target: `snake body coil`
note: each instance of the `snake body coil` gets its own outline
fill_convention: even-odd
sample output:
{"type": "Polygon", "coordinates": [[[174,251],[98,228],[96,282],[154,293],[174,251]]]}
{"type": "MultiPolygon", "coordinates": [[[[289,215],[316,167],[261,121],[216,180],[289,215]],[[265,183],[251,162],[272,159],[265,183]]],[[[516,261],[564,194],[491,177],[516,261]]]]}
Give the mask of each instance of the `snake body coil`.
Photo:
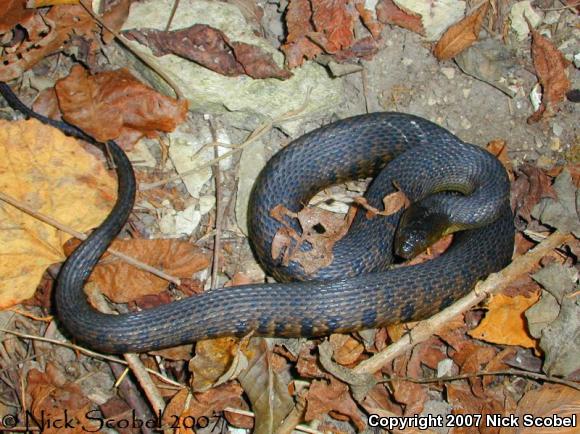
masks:
{"type": "MultiPolygon", "coordinates": [[[[288,337],[315,336],[382,326],[390,323],[424,318],[447,306],[470,290],[478,280],[506,265],[512,254],[514,231],[509,203],[509,183],[502,165],[486,151],[465,143],[444,129],[422,118],[401,113],[375,113],[342,120],[302,136],[273,157],[259,176],[251,197],[249,215],[250,238],[255,252],[265,270],[280,281],[301,280],[296,282],[246,285],[215,290],[145,311],[116,315],[101,314],[89,305],[83,292],[84,283],[104,251],[126,222],[134,203],[135,181],[132,168],[124,152],[113,141],[107,144],[115,163],[118,179],[118,199],[109,216],[69,257],[60,271],[56,293],[58,317],[73,336],[91,348],[111,353],[140,352],[226,335],[243,336],[252,331],[257,335],[288,337]],[[440,257],[418,265],[391,269],[394,231],[400,215],[370,218],[359,212],[346,236],[335,245],[333,264],[307,277],[298,263],[282,266],[279,258],[272,258],[272,238],[282,225],[270,216],[270,211],[279,204],[296,213],[319,190],[333,183],[376,175],[365,196],[370,205],[381,208],[381,199],[397,185],[412,200],[432,209],[432,214],[450,220],[456,229],[474,228],[456,233],[452,246],[440,257]]],[[[24,107],[6,84],[0,83],[0,91],[12,106],[30,116],[55,125],[66,133],[87,140],[86,134],[68,124],[48,120],[24,107]]]]}

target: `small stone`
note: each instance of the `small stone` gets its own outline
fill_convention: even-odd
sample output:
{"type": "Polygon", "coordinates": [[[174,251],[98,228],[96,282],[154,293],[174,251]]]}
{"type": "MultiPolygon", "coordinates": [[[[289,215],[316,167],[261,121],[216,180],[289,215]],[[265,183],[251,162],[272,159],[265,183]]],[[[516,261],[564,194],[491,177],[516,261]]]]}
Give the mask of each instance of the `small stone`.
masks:
{"type": "Polygon", "coordinates": [[[463,89],[463,94],[464,98],[468,98],[471,92],[471,89],[470,88],[467,88],[463,89]]]}
{"type": "Polygon", "coordinates": [[[538,158],[537,162],[537,166],[542,169],[550,169],[554,166],[555,162],[555,160],[551,157],[544,155],[543,155],[538,158]]]}
{"type": "Polygon", "coordinates": [[[403,65],[406,66],[411,66],[409,65],[413,64],[414,60],[410,58],[404,58],[402,61],[403,65]]]}
{"type": "Polygon", "coordinates": [[[553,151],[559,151],[561,148],[561,143],[559,138],[555,137],[556,138],[553,138],[550,144],[550,149],[553,151]]]}
{"type": "Polygon", "coordinates": [[[559,124],[557,123],[555,123],[552,125],[552,129],[553,131],[556,136],[560,136],[561,135],[563,131],[563,127],[559,124]]]}
{"type": "Polygon", "coordinates": [[[432,106],[436,104],[437,102],[434,98],[430,97],[429,96],[427,103],[430,106],[432,106]]]}
{"type": "Polygon", "coordinates": [[[461,121],[461,125],[465,130],[470,129],[472,125],[468,119],[464,118],[461,121]]]}
{"type": "Polygon", "coordinates": [[[441,67],[441,72],[450,80],[452,80],[454,77],[455,73],[455,69],[450,67],[443,67],[442,69],[441,67]]]}

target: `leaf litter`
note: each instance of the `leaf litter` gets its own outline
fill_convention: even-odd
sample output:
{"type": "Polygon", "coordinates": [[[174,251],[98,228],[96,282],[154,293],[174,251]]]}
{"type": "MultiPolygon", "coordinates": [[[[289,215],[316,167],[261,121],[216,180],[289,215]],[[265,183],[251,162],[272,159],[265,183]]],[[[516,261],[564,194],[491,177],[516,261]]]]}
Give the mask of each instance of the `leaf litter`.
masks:
{"type": "MultiPolygon", "coordinates": [[[[533,281],[526,276],[482,306],[450,319],[446,327],[386,364],[375,374],[359,374],[355,368],[406,336],[413,324],[348,335],[331,335],[328,341],[278,341],[246,337],[241,343],[230,337],[197,343],[191,359],[191,345],[155,353],[157,358],[145,357],[145,364],[162,376],[153,381],[166,400],[165,423],[204,417],[256,432],[274,432],[286,423],[312,422],[310,429],[322,432],[364,431],[370,412],[391,416],[428,415],[438,402],[444,414],[527,414],[566,417],[578,412],[579,392],[568,385],[550,382],[560,379],[577,382],[578,326],[576,248],[574,239],[539,263],[533,281]],[[511,369],[550,376],[526,378],[511,369]],[[179,383],[179,387],[167,388],[167,380],[179,383]]],[[[81,7],[66,5],[38,10],[26,9],[16,0],[0,16],[0,33],[5,41],[0,79],[19,78],[26,69],[41,70],[45,57],[52,53],[78,54],[86,68],[71,65],[54,90],[49,89],[35,105],[45,113],[71,121],[103,140],[115,139],[131,146],[141,137],[157,137],[160,132],[172,130],[185,119],[186,103],[172,101],[144,85],[126,70],[99,67],[100,56],[113,35],[99,27],[81,7]]],[[[496,21],[496,11],[486,3],[466,15],[459,1],[446,4],[452,14],[440,15],[444,7],[436,5],[430,16],[414,1],[367,2],[342,0],[310,2],[291,0],[285,16],[288,33],[278,39],[290,68],[325,55],[340,63],[373,58],[390,23],[437,40],[435,52],[441,59],[462,56],[480,43],[478,35],[495,26],[506,35],[511,30],[496,21]]],[[[498,139],[489,149],[503,162],[512,177],[512,206],[518,218],[517,254],[524,253],[555,229],[578,233],[578,171],[574,166],[544,170],[532,165],[514,166],[505,143],[498,139]]],[[[226,31],[203,23],[170,32],[142,29],[126,33],[137,37],[159,55],[172,52],[239,79],[273,77],[276,81],[292,75],[258,47],[231,39],[226,31]],[[200,50],[179,43],[182,38],[200,38],[200,50]]],[[[86,199],[106,183],[108,189],[81,219],[85,231],[99,224],[114,199],[113,182],[96,160],[75,143],[71,149],[59,138],[50,139],[56,148],[46,151],[46,141],[36,138],[21,166],[14,166],[14,157],[23,153],[12,143],[3,159],[22,172],[39,167],[38,158],[50,157],[39,166],[59,173],[47,178],[52,206],[45,210],[37,199],[43,188],[34,172],[35,197],[32,206],[58,219],[74,215],[56,199],[59,191],[52,187],[62,175],[63,161],[70,161],[85,175],[66,184],[67,204],[77,212],[89,207],[86,199]],[[79,186],[83,207],[71,194],[79,186]]],[[[116,246],[182,280],[181,296],[204,290],[209,263],[207,254],[187,240],[153,240],[143,236],[145,223],[154,221],[159,198],[182,209],[186,201],[177,197],[179,190],[160,188],[146,194],[150,207],[138,210],[126,232],[137,239],[120,241],[116,246]]],[[[140,309],[171,301],[174,291],[163,281],[106,255],[92,275],[110,300],[140,309]]],[[[80,419],[94,404],[72,380],[74,373],[51,363],[28,370],[26,393],[33,412],[71,408],[80,419]]],[[[562,52],[537,30],[532,30],[531,56],[542,91],[542,105],[530,119],[543,121],[567,110],[563,96],[570,90],[569,65],[562,52]]],[[[281,210],[280,219],[298,218],[302,231],[289,226],[275,253],[286,256],[308,237],[326,238],[317,257],[300,260],[314,269],[332,259],[332,244],[347,231],[350,218],[310,211],[304,215],[281,210]],[[324,235],[312,228],[323,225],[324,235]]],[[[33,254],[42,260],[20,285],[21,290],[2,293],[3,304],[10,305],[30,296],[47,266],[63,260],[64,235],[44,244],[47,228],[36,222],[42,228],[32,237],[49,247],[50,254],[33,254]]],[[[240,284],[240,275],[225,268],[225,257],[241,254],[227,242],[222,253],[214,258],[223,279],[240,284]]],[[[117,31],[129,13],[129,2],[121,1],[102,17],[117,31]]],[[[25,136],[54,137],[36,125],[7,133],[7,142],[25,136]]],[[[359,203],[371,215],[395,212],[406,205],[405,197],[394,197],[386,211],[373,210],[359,203]]],[[[260,6],[242,9],[258,31],[262,28],[260,6]]],[[[17,193],[27,181],[11,180],[19,200],[30,203],[31,198],[17,193]]],[[[0,236],[21,244],[24,238],[15,239],[11,228],[1,227],[0,236]]],[[[447,248],[448,240],[417,261],[427,260],[447,248]]],[[[211,238],[212,214],[201,226],[211,238]]],[[[14,352],[13,359],[1,358],[3,366],[27,353],[14,352]]],[[[208,189],[203,186],[191,196],[206,197],[208,189]]],[[[238,235],[229,223],[224,229],[229,237],[238,235]]],[[[153,176],[166,168],[156,167],[142,177],[153,176]]],[[[116,398],[100,404],[120,406],[116,398]]],[[[473,429],[456,429],[452,432],[477,432],[473,429]]],[[[45,274],[43,286],[54,280],[45,274]]],[[[47,308],[49,297],[38,303],[47,308]]],[[[1,210],[15,211],[2,203],[1,210]]],[[[0,130],[10,132],[11,123],[0,130]]],[[[8,388],[7,396],[18,396],[8,388]]],[[[500,428],[484,432],[505,432],[500,428]]]]}

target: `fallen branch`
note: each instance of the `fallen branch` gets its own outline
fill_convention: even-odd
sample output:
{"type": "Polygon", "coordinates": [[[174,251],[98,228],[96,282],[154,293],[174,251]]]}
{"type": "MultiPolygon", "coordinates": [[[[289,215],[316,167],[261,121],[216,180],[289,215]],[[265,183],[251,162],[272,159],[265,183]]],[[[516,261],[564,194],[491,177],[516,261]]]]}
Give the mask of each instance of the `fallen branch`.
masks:
{"type": "Polygon", "coordinates": [[[371,374],[377,372],[386,364],[398,356],[403,354],[417,344],[426,340],[445,325],[453,317],[468,310],[478,304],[490,295],[501,291],[520,276],[527,272],[547,254],[551,251],[572,238],[572,235],[556,231],[524,255],[517,257],[509,265],[499,272],[491,275],[485,280],[478,283],[475,289],[452,305],[428,319],[421,322],[399,340],[360,364],[352,372],[360,374],[371,374]]]}

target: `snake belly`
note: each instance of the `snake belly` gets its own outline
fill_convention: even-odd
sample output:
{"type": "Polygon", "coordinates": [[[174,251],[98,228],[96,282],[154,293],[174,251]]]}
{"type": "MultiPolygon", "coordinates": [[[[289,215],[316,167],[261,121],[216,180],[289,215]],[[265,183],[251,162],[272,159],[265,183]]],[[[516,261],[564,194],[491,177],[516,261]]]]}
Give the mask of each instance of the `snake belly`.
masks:
{"type": "MultiPolygon", "coordinates": [[[[148,310],[116,315],[103,314],[89,305],[83,290],[84,283],[106,249],[124,225],[133,207],[136,187],[133,170],[125,153],[113,142],[108,142],[108,150],[116,165],[118,196],[114,208],[102,224],[71,254],[62,267],[57,281],[56,300],[58,318],[73,338],[91,348],[110,353],[143,352],[221,336],[244,336],[251,332],[258,336],[311,337],[378,327],[397,322],[422,319],[449,305],[472,288],[478,280],[504,267],[510,260],[513,248],[514,230],[509,201],[509,181],[501,164],[488,152],[463,142],[446,130],[422,118],[402,113],[375,113],[341,120],[306,134],[289,145],[271,159],[258,178],[250,199],[249,226],[252,247],[263,269],[283,283],[252,284],[214,290],[148,310]],[[296,213],[321,188],[347,180],[375,176],[365,196],[371,206],[380,207],[382,198],[393,190],[393,182],[414,201],[434,192],[443,196],[442,200],[458,220],[486,221],[486,225],[456,233],[451,247],[438,258],[416,265],[391,269],[393,236],[400,213],[387,217],[368,218],[359,211],[346,237],[335,244],[333,264],[307,277],[300,265],[292,262],[286,266],[271,255],[272,238],[282,225],[269,215],[273,207],[281,205],[296,213]],[[440,193],[445,188],[462,191],[474,190],[474,203],[462,203],[468,196],[440,193]]],[[[1,83],[0,91],[12,106],[30,116],[58,127],[69,135],[87,139],[83,132],[63,122],[48,120],[19,104],[7,85],[1,83]]]]}

